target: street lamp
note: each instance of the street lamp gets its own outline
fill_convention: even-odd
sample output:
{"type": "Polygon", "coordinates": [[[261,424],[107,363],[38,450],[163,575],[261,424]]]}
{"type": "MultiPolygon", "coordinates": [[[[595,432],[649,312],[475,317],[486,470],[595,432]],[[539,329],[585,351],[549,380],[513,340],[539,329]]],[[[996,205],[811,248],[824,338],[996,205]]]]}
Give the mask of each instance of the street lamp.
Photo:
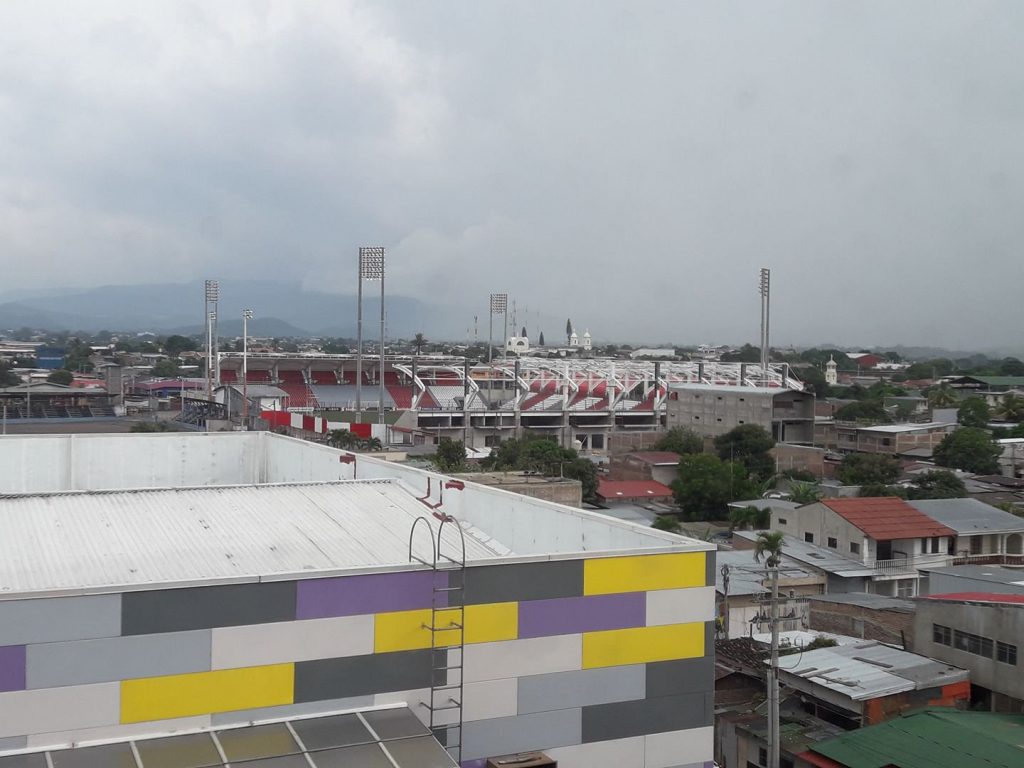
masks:
{"type": "Polygon", "coordinates": [[[248,407],[249,403],[247,395],[247,367],[248,333],[247,331],[248,321],[253,318],[253,310],[249,309],[244,309],[242,313],[243,321],[243,339],[242,343],[243,347],[242,375],[243,385],[243,420],[244,428],[248,430],[248,407]]]}
{"type": "MultiPolygon", "coordinates": [[[[361,422],[362,409],[362,284],[364,280],[380,280],[381,286],[380,319],[380,372],[381,402],[379,409],[383,407],[384,326],[385,311],[384,300],[385,247],[360,247],[359,252],[359,264],[357,286],[357,371],[356,394],[356,423],[361,422]]],[[[382,410],[379,418],[383,419],[382,410]]]]}

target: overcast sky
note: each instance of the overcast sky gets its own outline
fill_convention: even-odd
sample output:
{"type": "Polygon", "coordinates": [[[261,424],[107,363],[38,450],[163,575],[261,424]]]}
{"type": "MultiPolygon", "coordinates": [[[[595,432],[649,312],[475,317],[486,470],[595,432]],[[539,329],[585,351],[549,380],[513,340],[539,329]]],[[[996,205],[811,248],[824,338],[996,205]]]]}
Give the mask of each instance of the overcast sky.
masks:
{"type": "Polygon", "coordinates": [[[380,243],[389,247],[389,290],[485,314],[488,291],[506,291],[532,312],[572,319],[599,338],[737,343],[758,338],[757,268],[773,268],[773,338],[777,342],[926,343],[978,348],[1020,340],[1024,272],[1024,3],[951,0],[855,2],[438,2],[172,2],[4,0],[0,10],[0,290],[186,280],[235,274],[299,280],[318,289],[351,293],[357,246],[380,243]]]}

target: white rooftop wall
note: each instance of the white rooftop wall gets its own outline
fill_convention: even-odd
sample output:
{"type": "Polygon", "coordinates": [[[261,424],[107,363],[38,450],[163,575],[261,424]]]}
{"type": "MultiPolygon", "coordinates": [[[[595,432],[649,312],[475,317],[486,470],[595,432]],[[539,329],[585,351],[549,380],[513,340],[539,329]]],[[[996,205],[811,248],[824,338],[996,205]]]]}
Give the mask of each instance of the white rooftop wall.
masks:
{"type": "Polygon", "coordinates": [[[434,509],[463,520],[512,550],[518,556],[530,557],[587,552],[664,549],[669,550],[712,550],[713,546],[602,515],[466,482],[464,489],[444,488],[448,476],[358,455],[351,464],[341,460],[345,453],[328,447],[265,432],[242,433],[185,433],[0,436],[0,493],[48,493],[76,490],[170,488],[369,479],[395,479],[413,496],[424,501],[423,511],[426,516],[434,509]]]}

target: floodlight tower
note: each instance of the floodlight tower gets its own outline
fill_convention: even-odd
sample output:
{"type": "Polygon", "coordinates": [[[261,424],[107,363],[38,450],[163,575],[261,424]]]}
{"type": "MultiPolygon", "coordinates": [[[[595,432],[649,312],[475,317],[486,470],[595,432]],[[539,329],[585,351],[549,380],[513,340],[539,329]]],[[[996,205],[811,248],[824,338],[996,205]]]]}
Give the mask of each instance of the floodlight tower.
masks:
{"type": "Polygon", "coordinates": [[[248,430],[248,407],[249,403],[247,395],[247,366],[248,334],[247,329],[249,320],[253,318],[253,309],[244,309],[242,313],[243,323],[243,339],[242,343],[243,347],[242,373],[243,399],[243,423],[248,430]]]}
{"type": "Polygon", "coordinates": [[[219,299],[219,281],[207,279],[205,283],[205,311],[207,326],[207,399],[212,401],[214,384],[219,382],[219,363],[216,359],[216,332],[217,306],[219,299]]]}
{"type": "MultiPolygon", "coordinates": [[[[507,293],[491,293],[490,298],[489,329],[488,360],[488,388],[489,400],[492,388],[493,378],[492,358],[493,354],[493,316],[500,313],[504,317],[505,337],[507,342],[507,310],[508,298],[507,293]]],[[[493,405],[489,401],[488,405],[493,405]]]]}
{"type": "Polygon", "coordinates": [[[760,269],[760,279],[759,288],[761,299],[761,365],[762,385],[767,385],[768,367],[770,356],[770,269],[765,267],[760,269]]]}
{"type": "MultiPolygon", "coordinates": [[[[361,422],[362,414],[362,284],[364,280],[380,280],[381,288],[380,325],[381,334],[380,343],[381,387],[383,391],[384,335],[384,283],[385,247],[360,247],[359,252],[359,264],[357,284],[357,371],[356,394],[356,423],[361,422]]],[[[379,409],[383,406],[383,394],[382,394],[379,409]]]]}

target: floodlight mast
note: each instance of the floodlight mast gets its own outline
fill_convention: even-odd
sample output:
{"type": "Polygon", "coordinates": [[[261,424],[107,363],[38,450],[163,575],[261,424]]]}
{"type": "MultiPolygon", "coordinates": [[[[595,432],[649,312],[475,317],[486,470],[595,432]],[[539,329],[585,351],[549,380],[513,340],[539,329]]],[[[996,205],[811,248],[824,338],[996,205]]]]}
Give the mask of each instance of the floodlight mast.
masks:
{"type": "Polygon", "coordinates": [[[381,306],[380,319],[381,341],[380,359],[381,399],[379,410],[383,408],[384,320],[384,285],[385,247],[360,247],[359,252],[359,258],[357,287],[357,345],[356,422],[360,423],[362,419],[362,358],[363,354],[362,333],[362,284],[364,280],[381,280],[381,306]]]}
{"type": "Polygon", "coordinates": [[[253,309],[244,309],[242,313],[243,321],[243,339],[242,343],[243,347],[242,375],[243,397],[243,421],[244,429],[248,430],[249,426],[248,415],[248,409],[249,403],[247,393],[247,376],[248,328],[248,321],[253,318],[253,309]]]}
{"type": "Polygon", "coordinates": [[[759,290],[761,297],[761,364],[762,386],[768,386],[768,367],[770,359],[770,269],[765,267],[760,270],[759,290]]]}
{"type": "Polygon", "coordinates": [[[508,297],[507,293],[491,293],[490,298],[489,327],[488,360],[488,408],[493,408],[493,399],[492,395],[493,387],[493,368],[492,364],[493,350],[493,318],[495,314],[502,314],[504,318],[507,338],[507,309],[508,297]]]}
{"type": "Polygon", "coordinates": [[[206,372],[207,384],[207,399],[212,400],[215,381],[219,383],[219,375],[215,375],[215,368],[219,367],[219,362],[215,362],[216,348],[216,329],[217,307],[219,299],[219,281],[207,279],[205,283],[205,315],[207,326],[207,368],[206,372]]]}

